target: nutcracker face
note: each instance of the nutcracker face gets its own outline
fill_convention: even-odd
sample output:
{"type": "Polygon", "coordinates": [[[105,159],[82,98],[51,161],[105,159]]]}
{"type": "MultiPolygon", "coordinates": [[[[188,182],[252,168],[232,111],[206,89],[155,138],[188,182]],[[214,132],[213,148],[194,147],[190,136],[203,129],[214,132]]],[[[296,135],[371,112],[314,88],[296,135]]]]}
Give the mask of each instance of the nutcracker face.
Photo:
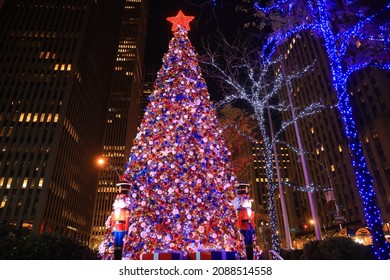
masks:
{"type": "Polygon", "coordinates": [[[249,197],[247,196],[243,196],[241,200],[241,207],[244,208],[250,208],[252,207],[252,203],[249,197]]]}
{"type": "Polygon", "coordinates": [[[234,199],[233,204],[235,209],[238,210],[242,208],[250,208],[252,207],[252,203],[250,198],[246,195],[242,195],[244,196],[239,196],[234,199]]]}

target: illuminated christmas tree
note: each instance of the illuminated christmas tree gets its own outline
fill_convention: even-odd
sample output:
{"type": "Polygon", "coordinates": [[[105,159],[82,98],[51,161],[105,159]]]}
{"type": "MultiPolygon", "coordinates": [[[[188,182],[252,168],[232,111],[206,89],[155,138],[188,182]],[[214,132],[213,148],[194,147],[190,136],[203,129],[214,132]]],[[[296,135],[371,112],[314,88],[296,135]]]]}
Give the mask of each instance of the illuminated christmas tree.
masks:
{"type": "Polygon", "coordinates": [[[233,250],[242,255],[243,247],[237,224],[236,214],[233,204],[236,179],[230,163],[230,154],[223,139],[212,104],[210,100],[207,87],[198,64],[197,55],[188,37],[189,23],[193,18],[185,15],[180,11],[176,17],[168,18],[173,24],[172,30],[174,35],[169,44],[169,49],[163,59],[163,65],[159,72],[141,124],[130,153],[130,158],[123,177],[131,186],[128,195],[131,201],[128,205],[130,212],[128,235],[124,238],[123,259],[140,259],[141,254],[159,251],[179,251],[185,254],[202,250],[233,250]]]}

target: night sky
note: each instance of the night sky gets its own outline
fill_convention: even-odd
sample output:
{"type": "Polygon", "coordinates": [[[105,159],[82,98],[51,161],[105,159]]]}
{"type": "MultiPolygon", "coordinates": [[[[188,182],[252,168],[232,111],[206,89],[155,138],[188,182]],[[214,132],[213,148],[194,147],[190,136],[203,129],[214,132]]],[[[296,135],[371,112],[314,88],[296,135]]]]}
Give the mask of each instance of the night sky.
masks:
{"type": "Polygon", "coordinates": [[[159,68],[162,63],[162,58],[164,54],[168,49],[168,44],[173,35],[171,31],[171,24],[165,18],[175,16],[180,9],[185,15],[195,16],[195,19],[190,23],[191,29],[189,33],[189,37],[195,49],[199,52],[200,48],[200,41],[202,37],[206,37],[220,29],[235,33],[242,25],[237,19],[239,14],[234,11],[235,4],[241,2],[240,0],[218,1],[223,2],[223,7],[219,5],[214,8],[209,5],[201,5],[196,3],[207,2],[213,1],[185,0],[150,0],[147,39],[145,57],[145,64],[149,66],[154,65],[159,68]]]}
{"type": "MultiPolygon", "coordinates": [[[[201,43],[202,38],[206,38],[219,30],[228,36],[236,34],[238,30],[242,30],[243,22],[242,14],[235,12],[235,5],[241,3],[241,0],[223,0],[216,1],[217,5],[214,7],[208,4],[214,1],[194,0],[150,0],[147,38],[145,56],[145,64],[150,70],[153,65],[156,72],[161,68],[163,55],[168,51],[168,44],[173,35],[171,31],[171,24],[165,18],[175,16],[181,9],[185,15],[194,16],[196,17],[190,24],[191,29],[189,33],[189,38],[198,53],[202,52],[201,43]]],[[[222,97],[217,94],[216,87],[212,80],[204,76],[208,85],[209,93],[212,100],[218,100],[222,97]]]]}

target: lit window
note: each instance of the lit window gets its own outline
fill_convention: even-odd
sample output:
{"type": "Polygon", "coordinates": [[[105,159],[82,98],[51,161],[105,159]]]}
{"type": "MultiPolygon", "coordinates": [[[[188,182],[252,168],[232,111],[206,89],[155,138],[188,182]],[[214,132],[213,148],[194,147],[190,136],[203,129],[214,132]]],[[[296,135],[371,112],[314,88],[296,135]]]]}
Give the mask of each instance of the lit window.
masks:
{"type": "Polygon", "coordinates": [[[39,189],[41,189],[43,185],[43,178],[40,178],[38,186],[39,189]]]}
{"type": "Polygon", "coordinates": [[[54,118],[53,122],[58,122],[59,114],[54,114],[54,118]]]}
{"type": "Polygon", "coordinates": [[[331,167],[331,171],[334,172],[335,171],[335,167],[332,163],[331,167]]]}
{"type": "Polygon", "coordinates": [[[52,115],[50,112],[48,115],[47,122],[51,122],[52,115]]]}
{"type": "Polygon", "coordinates": [[[26,177],[23,182],[22,188],[24,189],[27,188],[28,180],[26,177]]]}
{"type": "Polygon", "coordinates": [[[56,72],[59,68],[59,64],[56,64],[54,68],[54,69],[56,72]]]}
{"type": "Polygon", "coordinates": [[[33,122],[37,122],[38,120],[38,116],[40,116],[36,113],[35,115],[34,113],[33,122]]]}
{"type": "Polygon", "coordinates": [[[364,143],[367,143],[365,144],[369,143],[369,140],[367,136],[365,136],[364,139],[364,143]]]}
{"type": "Polygon", "coordinates": [[[68,64],[67,67],[67,71],[71,71],[71,64],[68,64]]]}
{"type": "Polygon", "coordinates": [[[30,122],[31,120],[31,113],[28,113],[26,118],[26,122],[30,122]]]}
{"type": "Polygon", "coordinates": [[[65,70],[65,66],[67,65],[63,64],[61,65],[61,69],[59,70],[64,71],[65,70]]]}
{"type": "Polygon", "coordinates": [[[45,120],[45,113],[42,113],[40,118],[40,122],[44,122],[45,120]]]}
{"type": "Polygon", "coordinates": [[[4,177],[1,177],[0,180],[0,187],[1,189],[4,183],[4,177]]]}
{"type": "Polygon", "coordinates": [[[311,134],[314,134],[314,127],[311,127],[310,131],[311,129],[311,134]]]}
{"type": "Polygon", "coordinates": [[[47,52],[45,58],[48,59],[50,58],[50,52],[47,52]]]}
{"type": "Polygon", "coordinates": [[[39,57],[41,60],[44,56],[44,52],[41,52],[39,56],[39,57]]]}
{"type": "Polygon", "coordinates": [[[5,195],[4,195],[0,204],[0,208],[4,208],[8,199],[9,198],[5,195]]]}
{"type": "Polygon", "coordinates": [[[6,189],[10,189],[12,182],[12,178],[9,178],[7,182],[6,189]]]}
{"type": "Polygon", "coordinates": [[[342,146],[340,145],[338,145],[339,152],[340,152],[344,151],[342,150],[342,146]]]}

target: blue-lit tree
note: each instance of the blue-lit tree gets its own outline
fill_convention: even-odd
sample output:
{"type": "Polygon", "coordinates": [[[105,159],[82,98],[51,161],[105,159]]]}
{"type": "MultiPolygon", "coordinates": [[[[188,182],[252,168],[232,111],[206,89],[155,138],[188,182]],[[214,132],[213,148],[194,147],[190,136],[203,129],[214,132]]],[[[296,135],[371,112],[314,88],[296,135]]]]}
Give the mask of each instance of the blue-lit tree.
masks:
{"type": "MultiPolygon", "coordinates": [[[[262,21],[262,26],[270,22],[273,30],[263,48],[263,60],[269,60],[275,56],[278,46],[284,43],[288,38],[305,30],[310,31],[322,40],[326,54],[328,54],[333,84],[338,100],[338,108],[341,113],[345,131],[349,147],[359,193],[364,205],[364,211],[367,224],[372,234],[374,251],[378,259],[390,259],[390,249],[384,237],[382,229],[381,213],[378,207],[373,186],[373,179],[368,170],[361,143],[358,138],[358,134],[347,89],[347,82],[352,73],[368,67],[376,67],[384,69],[390,69],[389,49],[390,45],[390,24],[388,20],[390,13],[390,3],[378,9],[363,7],[362,0],[271,0],[264,6],[259,2],[254,3],[256,14],[262,21]]],[[[381,6],[377,1],[375,6],[381,6]]]]}
{"type": "MultiPolygon", "coordinates": [[[[203,48],[204,53],[200,60],[205,74],[214,80],[223,97],[216,105],[217,109],[234,102],[241,102],[250,108],[257,125],[261,139],[247,138],[260,148],[267,181],[267,208],[270,222],[272,249],[279,252],[280,244],[278,233],[278,224],[275,200],[278,185],[275,180],[275,169],[274,144],[283,142],[280,137],[286,129],[302,118],[308,117],[323,110],[325,106],[320,100],[302,108],[292,108],[290,104],[278,101],[277,96],[282,89],[293,80],[299,78],[312,69],[312,65],[286,74],[278,69],[281,57],[266,61],[259,58],[260,52],[257,42],[253,42],[253,37],[242,38],[239,34],[231,43],[222,34],[218,33],[215,39],[204,43],[203,48]],[[281,122],[279,130],[274,133],[270,131],[270,123],[269,110],[280,113],[293,109],[298,112],[295,117],[281,122]]],[[[310,186],[303,191],[309,191],[310,186]]],[[[237,126],[237,131],[241,131],[237,126]]],[[[243,133],[243,137],[248,136],[243,133]]],[[[289,147],[294,149],[298,152],[294,147],[289,147]]]]}

